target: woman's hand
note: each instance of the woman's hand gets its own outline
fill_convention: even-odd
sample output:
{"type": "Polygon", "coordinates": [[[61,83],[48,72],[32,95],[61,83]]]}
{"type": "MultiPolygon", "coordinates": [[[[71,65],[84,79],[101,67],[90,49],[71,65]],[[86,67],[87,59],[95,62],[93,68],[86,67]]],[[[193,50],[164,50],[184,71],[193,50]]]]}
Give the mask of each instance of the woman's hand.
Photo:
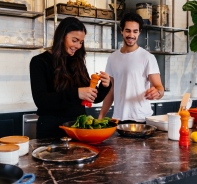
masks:
{"type": "Polygon", "coordinates": [[[100,79],[102,83],[102,84],[104,87],[108,87],[110,83],[110,79],[109,75],[105,72],[100,71],[100,79]]]}
{"type": "Polygon", "coordinates": [[[94,102],[95,98],[97,97],[97,93],[98,93],[97,89],[96,89],[89,87],[81,87],[83,88],[78,88],[78,92],[79,96],[80,99],[89,101],[90,102],[94,102]]]}

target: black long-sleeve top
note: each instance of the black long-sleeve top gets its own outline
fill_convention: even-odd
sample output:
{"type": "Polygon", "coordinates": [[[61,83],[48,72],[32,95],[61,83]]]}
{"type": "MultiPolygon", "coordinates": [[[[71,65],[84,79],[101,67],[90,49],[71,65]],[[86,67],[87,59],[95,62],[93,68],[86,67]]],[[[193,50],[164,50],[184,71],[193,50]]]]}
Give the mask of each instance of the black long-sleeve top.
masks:
{"type": "MultiPolygon", "coordinates": [[[[33,57],[30,63],[30,72],[31,86],[33,99],[37,107],[37,114],[40,116],[44,115],[51,116],[57,116],[66,118],[70,119],[74,119],[78,116],[85,113],[85,107],[81,104],[82,100],[78,97],[78,86],[66,89],[60,92],[56,92],[54,86],[54,71],[52,59],[52,55],[47,50],[43,53],[33,57]]],[[[109,87],[104,87],[100,82],[98,89],[98,93],[94,103],[98,103],[104,100],[105,97],[109,91],[111,86],[111,82],[109,87]]],[[[88,71],[87,74],[89,77],[88,71]]]]}

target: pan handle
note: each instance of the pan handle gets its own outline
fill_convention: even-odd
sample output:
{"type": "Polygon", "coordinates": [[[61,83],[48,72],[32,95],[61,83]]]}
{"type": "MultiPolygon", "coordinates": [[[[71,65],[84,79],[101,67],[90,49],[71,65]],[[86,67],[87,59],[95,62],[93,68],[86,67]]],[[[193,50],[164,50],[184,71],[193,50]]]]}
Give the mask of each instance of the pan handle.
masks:
{"type": "Polygon", "coordinates": [[[35,175],[33,174],[24,174],[21,179],[17,181],[17,184],[23,184],[22,180],[23,181],[25,179],[29,178],[29,180],[27,180],[26,179],[25,184],[30,184],[35,181],[35,175]]]}

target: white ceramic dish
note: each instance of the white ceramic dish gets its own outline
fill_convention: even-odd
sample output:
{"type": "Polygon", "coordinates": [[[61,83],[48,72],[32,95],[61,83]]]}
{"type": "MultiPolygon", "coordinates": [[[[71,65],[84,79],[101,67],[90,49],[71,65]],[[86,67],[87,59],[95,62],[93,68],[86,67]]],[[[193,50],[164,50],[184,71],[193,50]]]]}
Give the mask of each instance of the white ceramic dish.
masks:
{"type": "Polygon", "coordinates": [[[19,146],[20,147],[19,152],[19,156],[22,156],[28,153],[29,151],[29,137],[25,136],[6,136],[8,137],[4,137],[0,138],[0,143],[5,144],[15,144],[19,146]]]}
{"type": "Polygon", "coordinates": [[[10,144],[6,144],[4,145],[0,145],[0,163],[9,164],[15,165],[16,164],[19,162],[19,147],[18,145],[10,144]]]}
{"type": "MultiPolygon", "coordinates": [[[[165,115],[158,115],[154,116],[146,117],[146,124],[152,125],[156,126],[158,130],[167,131],[168,131],[168,118],[167,114],[165,115]]],[[[192,128],[193,126],[194,118],[192,117],[190,117],[188,123],[188,128],[192,128]]]]}

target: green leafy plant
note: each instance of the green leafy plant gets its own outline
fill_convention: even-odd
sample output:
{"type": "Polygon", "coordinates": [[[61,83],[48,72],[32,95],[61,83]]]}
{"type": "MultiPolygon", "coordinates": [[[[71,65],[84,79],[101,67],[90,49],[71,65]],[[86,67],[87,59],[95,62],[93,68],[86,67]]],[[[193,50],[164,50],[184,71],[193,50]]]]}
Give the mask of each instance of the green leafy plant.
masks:
{"type": "Polygon", "coordinates": [[[197,52],[197,1],[189,1],[185,3],[182,7],[183,11],[190,11],[191,13],[191,15],[192,21],[194,25],[189,26],[189,35],[192,39],[190,43],[190,47],[191,51],[196,52],[197,52]]]}

